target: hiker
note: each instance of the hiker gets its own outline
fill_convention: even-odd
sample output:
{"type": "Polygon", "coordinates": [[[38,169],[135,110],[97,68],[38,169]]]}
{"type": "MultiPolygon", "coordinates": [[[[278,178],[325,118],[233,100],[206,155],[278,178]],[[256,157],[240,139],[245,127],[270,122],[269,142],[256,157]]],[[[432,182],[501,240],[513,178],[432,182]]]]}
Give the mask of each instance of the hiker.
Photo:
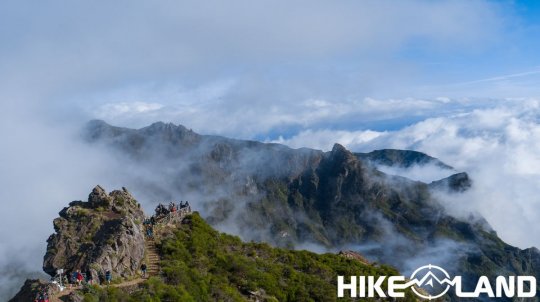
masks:
{"type": "Polygon", "coordinates": [[[108,285],[109,283],[110,285],[110,283],[112,279],[112,275],[110,271],[108,269],[105,273],[105,279],[108,285]]]}
{"type": "Polygon", "coordinates": [[[87,270],[86,275],[86,279],[85,281],[90,285],[94,284],[93,283],[93,279],[92,274],[90,270],[87,270]]]}
{"type": "Polygon", "coordinates": [[[80,271],[78,269],[76,273],[77,274],[76,276],[76,280],[79,287],[80,286],[82,285],[82,282],[84,278],[80,271]]]}
{"type": "Polygon", "coordinates": [[[77,282],[77,271],[73,271],[71,275],[70,286],[71,289],[71,284],[76,284],[77,282]]]}
{"type": "Polygon", "coordinates": [[[151,226],[147,226],[146,229],[147,237],[152,238],[153,236],[153,227],[151,226]]]}
{"type": "Polygon", "coordinates": [[[147,267],[145,263],[142,263],[141,268],[142,277],[145,278],[146,276],[147,267]]]}
{"type": "Polygon", "coordinates": [[[157,207],[155,211],[157,216],[159,217],[160,216],[165,214],[165,207],[160,203],[157,207]]]}

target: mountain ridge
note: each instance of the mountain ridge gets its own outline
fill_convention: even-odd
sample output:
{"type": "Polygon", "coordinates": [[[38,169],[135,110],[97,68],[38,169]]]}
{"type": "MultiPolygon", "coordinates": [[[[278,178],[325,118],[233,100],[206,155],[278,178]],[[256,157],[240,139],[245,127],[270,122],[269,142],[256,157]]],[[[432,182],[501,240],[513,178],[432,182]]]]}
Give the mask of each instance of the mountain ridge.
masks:
{"type": "MultiPolygon", "coordinates": [[[[131,129],[126,130],[102,125],[105,129],[89,129],[90,144],[100,143],[111,147],[113,151],[129,155],[128,161],[134,164],[130,158],[137,158],[136,163],[150,173],[163,177],[183,180],[171,183],[166,187],[159,183],[161,191],[172,191],[199,197],[204,216],[213,225],[223,229],[233,227],[232,232],[247,240],[266,241],[278,246],[293,246],[305,244],[317,244],[329,249],[339,249],[345,246],[355,247],[372,259],[391,264],[406,270],[420,251],[450,250],[439,257],[439,264],[474,284],[474,279],[480,275],[495,276],[501,274],[531,274],[538,276],[540,272],[540,255],[534,250],[521,250],[504,243],[484,220],[451,217],[432,193],[445,183],[428,184],[382,173],[370,164],[337,143],[329,152],[309,149],[293,149],[280,145],[230,139],[224,137],[199,135],[182,126],[175,135],[173,126],[164,127],[158,124],[152,133],[131,129]],[[170,172],[158,168],[166,163],[170,172]]],[[[465,172],[454,177],[459,180],[455,195],[473,185],[465,172]]]]}

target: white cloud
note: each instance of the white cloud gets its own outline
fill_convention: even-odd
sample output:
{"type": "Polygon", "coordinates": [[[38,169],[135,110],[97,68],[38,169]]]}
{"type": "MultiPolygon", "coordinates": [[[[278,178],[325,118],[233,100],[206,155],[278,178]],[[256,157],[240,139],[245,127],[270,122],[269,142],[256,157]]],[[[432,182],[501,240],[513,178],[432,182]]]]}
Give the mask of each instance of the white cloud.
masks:
{"type": "Polygon", "coordinates": [[[102,119],[112,119],[117,117],[126,115],[129,116],[136,114],[147,114],[150,112],[158,110],[164,107],[164,105],[157,103],[133,102],[122,102],[118,103],[108,103],[101,106],[97,109],[96,117],[102,119]]]}
{"type": "Polygon", "coordinates": [[[280,137],[278,139],[269,141],[269,142],[285,144],[294,148],[299,148],[308,146],[312,148],[323,150],[330,150],[335,143],[338,143],[346,146],[363,144],[364,143],[372,140],[384,134],[383,132],[371,131],[372,130],[360,131],[345,131],[323,130],[305,130],[291,138],[287,139],[280,137]]]}
{"type": "Polygon", "coordinates": [[[81,98],[88,116],[108,120],[126,126],[141,127],[157,120],[183,124],[200,132],[250,138],[283,131],[290,128],[295,128],[301,130],[292,137],[278,138],[269,136],[268,140],[273,140],[290,144],[294,146],[301,145],[301,140],[313,129],[317,129],[320,145],[308,144],[320,148],[325,148],[337,141],[351,143],[351,139],[356,139],[360,143],[377,134],[372,130],[364,132],[361,138],[359,133],[349,134],[341,131],[335,139],[320,129],[341,128],[358,128],[369,129],[376,125],[380,128],[399,128],[425,118],[435,116],[443,116],[467,111],[489,105],[491,101],[483,99],[427,99],[407,98],[401,99],[347,98],[342,100],[318,98],[308,98],[303,101],[291,102],[275,102],[264,100],[260,102],[251,102],[247,106],[244,100],[233,101],[238,91],[243,89],[245,83],[237,79],[211,82],[192,88],[177,86],[173,84],[153,85],[144,85],[127,89],[120,89],[81,98]],[[144,99],[150,102],[126,101],[130,99],[144,99]],[[101,103],[97,108],[92,105],[101,103]],[[216,121],[221,127],[215,127],[216,121]]]}

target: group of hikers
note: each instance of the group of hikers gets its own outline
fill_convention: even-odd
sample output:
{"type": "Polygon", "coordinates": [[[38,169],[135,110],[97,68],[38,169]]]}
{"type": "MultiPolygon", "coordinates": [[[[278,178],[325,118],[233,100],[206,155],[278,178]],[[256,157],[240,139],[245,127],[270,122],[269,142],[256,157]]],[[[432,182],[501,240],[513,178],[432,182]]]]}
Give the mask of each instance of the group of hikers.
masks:
{"type": "MultiPolygon", "coordinates": [[[[63,276],[62,283],[65,286],[71,287],[77,285],[75,286],[80,286],[84,284],[92,285],[94,282],[92,274],[89,269],[86,273],[83,273],[79,270],[74,270],[71,274],[67,274],[63,276]]],[[[103,276],[103,280],[109,285],[112,279],[112,275],[110,270],[106,270],[103,276]]]]}
{"type": "Polygon", "coordinates": [[[168,213],[172,213],[186,209],[189,212],[191,208],[188,201],[185,202],[181,201],[177,204],[175,202],[171,202],[166,206],[160,202],[158,206],[157,206],[155,210],[156,214],[157,217],[161,217],[170,214],[168,213]]]}
{"type": "Polygon", "coordinates": [[[177,204],[174,202],[170,202],[166,207],[163,203],[159,203],[155,210],[155,215],[145,219],[143,223],[145,226],[146,236],[153,239],[153,231],[154,227],[159,220],[170,214],[185,212],[191,212],[191,207],[188,201],[181,201],[177,204]]]}
{"type": "MultiPolygon", "coordinates": [[[[52,279],[56,282],[53,282],[72,289],[73,286],[80,286],[84,284],[89,285],[93,285],[93,278],[89,269],[86,273],[82,273],[80,270],[76,270],[71,273],[72,274],[58,275],[52,279]]],[[[35,297],[34,302],[49,302],[49,296],[47,288],[42,288],[44,289],[39,290],[35,297]]],[[[106,270],[103,278],[107,284],[110,284],[112,280],[112,274],[110,270],[106,270]]]]}

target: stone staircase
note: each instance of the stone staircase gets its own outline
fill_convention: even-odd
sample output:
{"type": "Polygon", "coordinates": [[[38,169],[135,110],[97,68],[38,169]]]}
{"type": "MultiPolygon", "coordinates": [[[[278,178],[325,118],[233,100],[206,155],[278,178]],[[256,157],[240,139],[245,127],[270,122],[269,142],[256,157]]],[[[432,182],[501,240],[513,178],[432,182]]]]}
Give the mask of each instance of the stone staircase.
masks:
{"type": "Polygon", "coordinates": [[[159,266],[160,256],[159,258],[159,253],[155,245],[155,242],[153,238],[148,238],[148,236],[145,240],[145,244],[147,263],[146,261],[147,268],[147,272],[146,277],[156,276],[159,275],[160,270],[159,266]]]}

